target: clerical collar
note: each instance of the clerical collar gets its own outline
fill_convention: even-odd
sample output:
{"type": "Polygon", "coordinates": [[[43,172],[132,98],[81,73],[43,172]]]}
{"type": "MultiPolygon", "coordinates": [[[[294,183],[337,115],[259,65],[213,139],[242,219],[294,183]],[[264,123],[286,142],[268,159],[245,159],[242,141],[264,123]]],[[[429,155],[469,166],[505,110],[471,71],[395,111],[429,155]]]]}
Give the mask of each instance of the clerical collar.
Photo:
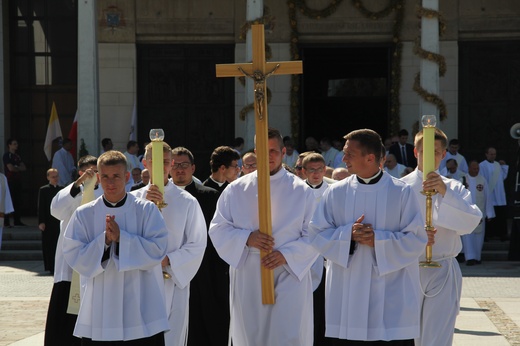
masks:
{"type": "Polygon", "coordinates": [[[122,199],[117,202],[113,203],[114,202],[108,202],[110,201],[106,200],[105,196],[103,194],[103,200],[106,206],[110,208],[115,208],[123,206],[125,203],[127,198],[127,194],[125,192],[125,196],[122,199]]]}
{"type": "Polygon", "coordinates": [[[209,178],[214,182],[220,187],[226,183],[226,181],[222,182],[219,182],[214,179],[210,176],[209,178]]]}
{"type": "Polygon", "coordinates": [[[319,184],[318,185],[314,185],[310,184],[308,180],[306,182],[308,186],[309,186],[314,189],[318,189],[323,185],[323,181],[319,184]]]}
{"type": "Polygon", "coordinates": [[[380,180],[383,175],[383,174],[382,170],[378,169],[380,170],[373,176],[368,178],[362,178],[358,176],[356,176],[358,180],[359,183],[364,184],[375,184],[380,180]]]}

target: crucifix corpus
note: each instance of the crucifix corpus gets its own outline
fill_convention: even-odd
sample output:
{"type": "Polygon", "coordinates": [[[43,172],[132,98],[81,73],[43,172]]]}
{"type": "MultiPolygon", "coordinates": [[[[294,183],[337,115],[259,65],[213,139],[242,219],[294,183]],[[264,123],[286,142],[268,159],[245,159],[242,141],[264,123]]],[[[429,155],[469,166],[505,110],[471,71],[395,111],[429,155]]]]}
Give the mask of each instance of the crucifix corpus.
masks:
{"type": "MultiPolygon", "coordinates": [[[[252,63],[222,64],[216,64],[216,77],[236,77],[245,76],[254,80],[254,97],[257,167],[258,181],[258,200],[260,232],[272,236],[271,208],[270,203],[270,183],[268,137],[267,87],[266,86],[266,79],[272,75],[297,74],[302,74],[302,61],[265,62],[265,47],[264,28],[262,24],[252,25],[252,42],[253,56],[252,63]]],[[[262,304],[275,304],[274,287],[274,278],[273,271],[261,266],[262,290],[262,304]]],[[[269,253],[261,251],[261,259],[269,253]]]]}

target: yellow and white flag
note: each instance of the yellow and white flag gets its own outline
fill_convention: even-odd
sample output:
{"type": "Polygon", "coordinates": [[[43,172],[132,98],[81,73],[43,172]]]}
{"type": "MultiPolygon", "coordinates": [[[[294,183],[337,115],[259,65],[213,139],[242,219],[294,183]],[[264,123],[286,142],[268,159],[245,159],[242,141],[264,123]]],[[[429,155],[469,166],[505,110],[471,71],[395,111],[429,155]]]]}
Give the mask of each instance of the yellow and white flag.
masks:
{"type": "Polygon", "coordinates": [[[57,138],[62,137],[62,133],[55,104],[53,101],[52,107],[51,114],[47,130],[44,146],[44,152],[49,162],[52,158],[52,145],[53,141],[57,138]]]}

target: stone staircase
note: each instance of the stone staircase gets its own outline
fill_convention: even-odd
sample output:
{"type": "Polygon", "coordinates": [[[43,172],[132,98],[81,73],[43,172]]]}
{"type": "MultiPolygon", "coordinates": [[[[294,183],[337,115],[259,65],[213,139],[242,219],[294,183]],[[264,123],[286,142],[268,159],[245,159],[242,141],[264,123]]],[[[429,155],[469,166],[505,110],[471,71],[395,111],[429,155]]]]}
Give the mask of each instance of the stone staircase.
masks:
{"type": "Polygon", "coordinates": [[[41,232],[37,226],[37,218],[23,218],[23,222],[28,226],[19,226],[7,228],[3,228],[2,244],[0,251],[0,261],[28,261],[43,260],[42,254],[41,237],[41,232]]]}
{"type": "Polygon", "coordinates": [[[490,240],[484,243],[481,256],[482,261],[508,261],[508,257],[510,244],[510,241],[490,240]]]}

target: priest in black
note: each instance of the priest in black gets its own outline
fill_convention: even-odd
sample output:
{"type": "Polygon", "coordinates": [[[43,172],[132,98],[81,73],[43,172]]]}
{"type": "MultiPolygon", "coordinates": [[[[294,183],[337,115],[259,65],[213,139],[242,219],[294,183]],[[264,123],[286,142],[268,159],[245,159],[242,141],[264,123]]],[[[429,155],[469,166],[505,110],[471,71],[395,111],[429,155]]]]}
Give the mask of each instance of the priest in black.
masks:
{"type": "Polygon", "coordinates": [[[238,162],[240,160],[240,156],[233,148],[226,146],[220,146],[215,149],[211,155],[210,159],[211,175],[207,180],[203,182],[203,185],[213,188],[220,192],[224,190],[227,185],[237,179],[240,172],[240,168],[238,162]]]}
{"type": "Polygon", "coordinates": [[[38,197],[38,226],[42,233],[42,249],[43,253],[44,269],[54,275],[55,257],[57,244],[60,231],[60,221],[51,215],[50,210],[51,201],[54,197],[63,187],[63,186],[58,185],[59,178],[59,174],[58,170],[54,168],[50,168],[47,172],[47,178],[49,183],[41,187],[40,186],[38,197]]]}

